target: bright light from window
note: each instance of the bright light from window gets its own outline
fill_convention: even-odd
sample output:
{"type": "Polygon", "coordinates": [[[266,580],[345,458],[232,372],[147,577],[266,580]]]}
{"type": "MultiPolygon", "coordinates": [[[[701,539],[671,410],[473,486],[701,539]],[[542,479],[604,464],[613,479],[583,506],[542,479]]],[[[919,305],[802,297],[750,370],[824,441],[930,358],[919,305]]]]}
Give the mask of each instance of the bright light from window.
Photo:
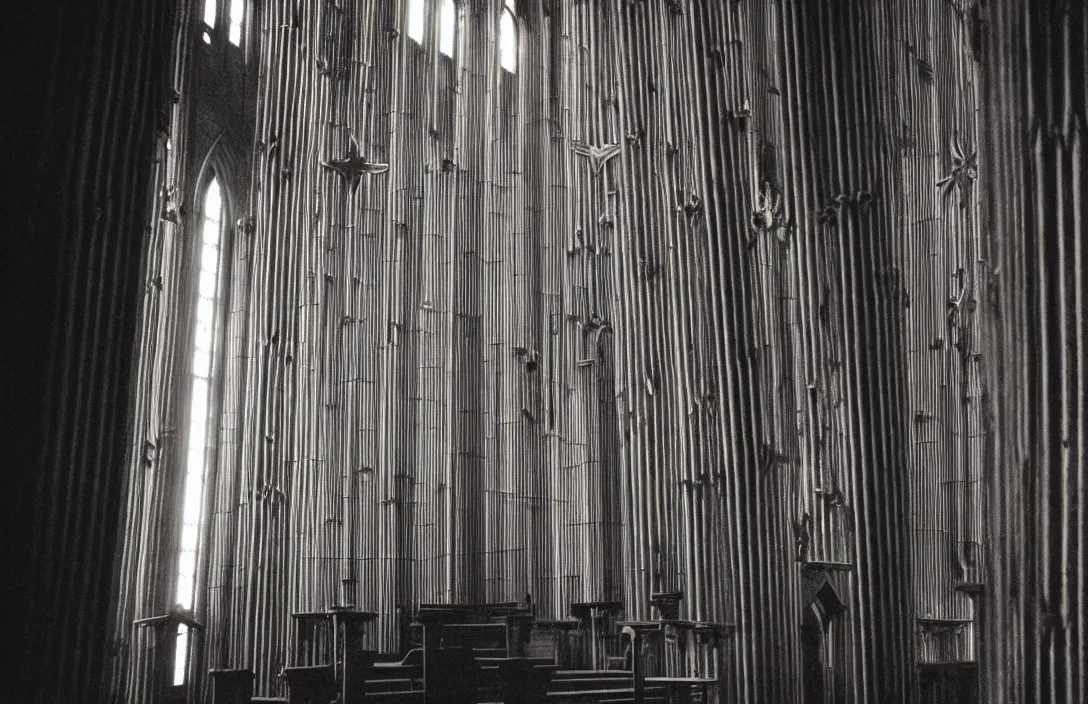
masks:
{"type": "Polygon", "coordinates": [[[500,21],[500,58],[502,68],[512,73],[516,73],[517,63],[517,34],[515,18],[511,8],[512,6],[511,0],[507,0],[507,5],[502,14],[500,21]]]}
{"type": "Polygon", "coordinates": [[[440,24],[441,29],[440,44],[440,52],[445,55],[450,57],[454,56],[457,25],[457,10],[455,0],[444,0],[441,11],[440,24]]]}
{"type": "Polygon", "coordinates": [[[188,645],[188,626],[179,626],[176,648],[178,655],[175,661],[174,681],[173,684],[178,685],[184,684],[188,645]]]}
{"type": "MultiPolygon", "coordinates": [[[[220,260],[220,234],[222,227],[222,195],[218,181],[214,178],[209,184],[205,195],[198,293],[195,324],[187,459],[182,512],[181,540],[177,569],[176,604],[184,609],[191,609],[193,604],[205,472],[211,363],[220,260]]],[[[174,685],[184,684],[189,642],[187,626],[179,626],[175,657],[174,685]]]]}
{"type": "Polygon", "coordinates": [[[409,37],[417,43],[423,44],[426,9],[426,0],[411,0],[408,10],[407,23],[407,33],[409,37]]]}
{"type": "Polygon", "coordinates": [[[242,26],[244,18],[244,13],[245,7],[244,0],[231,0],[230,11],[229,35],[228,38],[230,42],[236,46],[240,46],[242,26]]]}
{"type": "Polygon", "coordinates": [[[217,6],[216,0],[205,0],[203,20],[205,25],[210,28],[214,28],[216,24],[217,6]]]}

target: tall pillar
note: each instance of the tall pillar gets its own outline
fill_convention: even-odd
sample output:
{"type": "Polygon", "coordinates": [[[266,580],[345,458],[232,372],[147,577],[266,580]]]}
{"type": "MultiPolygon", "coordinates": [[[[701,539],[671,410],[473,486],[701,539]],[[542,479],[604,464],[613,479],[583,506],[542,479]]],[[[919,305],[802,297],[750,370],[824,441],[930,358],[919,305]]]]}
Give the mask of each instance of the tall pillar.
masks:
{"type": "Polygon", "coordinates": [[[113,575],[130,439],[126,433],[135,334],[142,289],[141,270],[155,142],[155,122],[168,97],[167,67],[177,3],[44,2],[22,12],[5,41],[5,84],[16,108],[6,111],[3,147],[8,173],[4,215],[5,246],[3,283],[8,321],[4,363],[5,435],[14,440],[6,451],[7,479],[5,527],[4,632],[20,644],[6,668],[13,674],[0,685],[11,701],[94,701],[105,696],[104,676],[111,654],[125,652],[129,633],[110,633],[109,620],[113,575]]]}
{"type": "Polygon", "coordinates": [[[1088,550],[1088,523],[1085,516],[1086,434],[1084,267],[1085,212],[1083,143],[1086,123],[1085,72],[1088,67],[1088,12],[1082,2],[1004,0],[980,6],[976,20],[983,65],[983,113],[988,125],[979,152],[979,183],[984,211],[983,249],[987,278],[981,308],[986,321],[988,363],[985,384],[987,451],[984,479],[986,576],[981,595],[980,692],[986,702],[1074,701],[1086,691],[1086,573],[1084,556],[1088,550]]]}

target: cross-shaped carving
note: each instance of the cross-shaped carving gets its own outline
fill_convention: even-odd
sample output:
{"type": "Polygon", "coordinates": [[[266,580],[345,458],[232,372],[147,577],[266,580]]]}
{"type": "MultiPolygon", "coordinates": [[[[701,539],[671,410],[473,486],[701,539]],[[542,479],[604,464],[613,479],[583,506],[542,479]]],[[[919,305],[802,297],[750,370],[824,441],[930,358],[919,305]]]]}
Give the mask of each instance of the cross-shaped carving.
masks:
{"type": "Polygon", "coordinates": [[[621,152],[619,143],[608,144],[600,147],[593,146],[578,140],[572,140],[571,145],[573,151],[578,154],[587,157],[590,161],[591,167],[594,177],[598,176],[606,163],[621,152]]]}
{"type": "Polygon", "coordinates": [[[350,192],[354,193],[363,174],[371,175],[384,173],[389,170],[389,165],[385,164],[368,162],[360,153],[359,147],[354,135],[350,135],[350,141],[347,155],[343,158],[326,162],[322,162],[322,166],[337,173],[350,183],[350,192]]]}

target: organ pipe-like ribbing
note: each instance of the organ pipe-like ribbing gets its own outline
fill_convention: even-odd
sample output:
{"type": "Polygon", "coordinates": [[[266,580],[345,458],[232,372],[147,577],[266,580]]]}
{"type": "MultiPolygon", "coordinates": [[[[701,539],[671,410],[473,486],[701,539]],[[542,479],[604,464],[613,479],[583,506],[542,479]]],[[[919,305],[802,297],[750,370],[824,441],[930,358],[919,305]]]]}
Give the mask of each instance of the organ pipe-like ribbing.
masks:
{"type": "Polygon", "coordinates": [[[1083,252],[1084,226],[1083,143],[1087,115],[1083,77],[1088,57],[1088,12],[1080,4],[1008,2],[983,13],[983,110],[1005,116],[985,132],[979,163],[982,208],[987,226],[983,240],[986,282],[982,307],[987,348],[994,360],[986,368],[986,439],[985,524],[987,583],[981,598],[980,680],[983,697],[994,702],[1074,700],[1086,690],[1085,657],[1085,390],[1083,343],[1085,338],[1083,252]]]}
{"type": "MultiPolygon", "coordinates": [[[[499,63],[501,2],[458,2],[453,56],[440,52],[439,1],[428,0],[422,43],[407,36],[408,2],[296,0],[259,4],[251,20],[252,140],[215,158],[235,175],[216,467],[209,490],[199,615],[207,624],[200,667],[253,668],[258,696],[282,693],[279,669],[295,663],[293,614],[348,604],[379,613],[370,646],[387,652],[402,646],[401,613],[421,603],[533,601],[537,619],[566,618],[574,601],[620,600],[625,619],[654,618],[653,595],[681,591],[680,617],[730,630],[724,699],[798,702],[805,686],[803,623],[817,594],[831,604],[835,694],[848,701],[904,701],[937,695],[920,686],[915,669],[981,664],[983,689],[997,702],[1071,696],[1083,682],[1083,395],[1080,160],[1083,123],[1084,10],[1056,4],[912,2],[688,2],[677,0],[519,2],[516,72],[499,63]],[[1018,26],[1046,27],[1044,42],[1020,45],[1018,26]]],[[[187,347],[185,219],[162,218],[175,194],[192,194],[204,156],[184,146],[202,112],[176,107],[173,150],[155,172],[156,219],[146,242],[150,287],[143,308],[116,629],[133,640],[114,660],[113,687],[135,701],[150,691],[149,647],[131,621],[169,609],[175,502],[187,347]]],[[[185,88],[193,62],[190,21],[179,24],[175,83],[185,88]]],[[[699,664],[672,652],[668,674],[693,674],[699,664]]]]}

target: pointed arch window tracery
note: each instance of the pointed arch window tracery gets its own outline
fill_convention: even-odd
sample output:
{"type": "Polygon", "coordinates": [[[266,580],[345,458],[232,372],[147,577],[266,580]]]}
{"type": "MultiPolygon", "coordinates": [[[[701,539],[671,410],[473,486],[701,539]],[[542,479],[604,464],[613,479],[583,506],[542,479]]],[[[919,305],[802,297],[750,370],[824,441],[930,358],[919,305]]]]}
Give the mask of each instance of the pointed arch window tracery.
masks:
{"type": "MultiPolygon", "coordinates": [[[[189,396],[187,441],[182,461],[184,472],[182,500],[180,514],[180,532],[175,577],[175,605],[180,611],[193,610],[197,587],[197,570],[204,519],[203,513],[206,479],[214,457],[212,437],[217,415],[212,412],[212,388],[217,370],[216,357],[218,317],[220,306],[224,236],[227,219],[224,194],[218,175],[213,173],[203,191],[200,227],[201,237],[199,253],[194,257],[199,271],[191,327],[191,362],[189,372],[189,396]]],[[[176,686],[185,683],[189,667],[190,644],[188,627],[181,624],[178,628],[173,682],[176,686]]]]}
{"type": "Polygon", "coordinates": [[[442,55],[453,58],[455,52],[458,30],[458,8],[455,0],[443,0],[439,20],[440,35],[439,40],[439,50],[442,55]]]}
{"type": "Polygon", "coordinates": [[[205,0],[203,10],[203,26],[202,37],[205,44],[211,44],[211,36],[216,26],[218,10],[218,5],[217,0],[205,0]]]}
{"type": "Polygon", "coordinates": [[[517,73],[518,51],[518,33],[516,0],[504,0],[503,10],[500,16],[499,35],[500,63],[503,69],[511,73],[517,73]]]}
{"type": "Polygon", "coordinates": [[[202,39],[204,44],[211,45],[214,39],[219,36],[217,27],[221,25],[226,27],[227,39],[230,44],[236,47],[241,47],[244,35],[244,27],[246,19],[247,7],[246,0],[226,0],[221,4],[216,0],[204,0],[202,15],[201,32],[202,39]]]}

